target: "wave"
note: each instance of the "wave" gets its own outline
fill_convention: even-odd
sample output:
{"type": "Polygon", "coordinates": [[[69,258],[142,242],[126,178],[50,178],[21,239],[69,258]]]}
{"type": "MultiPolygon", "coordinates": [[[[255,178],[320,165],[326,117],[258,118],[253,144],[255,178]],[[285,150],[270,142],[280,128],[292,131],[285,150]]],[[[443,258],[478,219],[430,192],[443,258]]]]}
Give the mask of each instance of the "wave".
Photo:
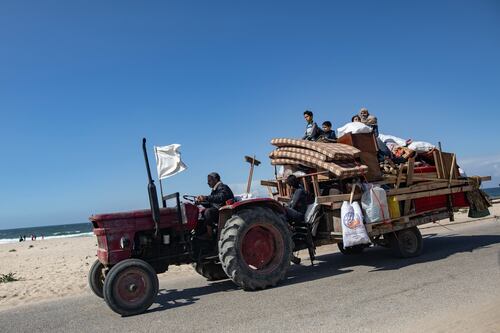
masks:
{"type": "MultiPolygon", "coordinates": [[[[64,235],[60,235],[46,236],[45,235],[44,240],[53,239],[67,238],[84,237],[89,237],[94,235],[93,232],[88,232],[86,233],[70,234],[64,235]]],[[[19,238],[12,238],[10,239],[0,239],[0,244],[14,243],[18,243],[19,242],[19,238]]],[[[41,237],[39,236],[35,242],[42,241],[41,237]]],[[[28,239],[25,241],[28,242],[32,240],[28,239]]]]}

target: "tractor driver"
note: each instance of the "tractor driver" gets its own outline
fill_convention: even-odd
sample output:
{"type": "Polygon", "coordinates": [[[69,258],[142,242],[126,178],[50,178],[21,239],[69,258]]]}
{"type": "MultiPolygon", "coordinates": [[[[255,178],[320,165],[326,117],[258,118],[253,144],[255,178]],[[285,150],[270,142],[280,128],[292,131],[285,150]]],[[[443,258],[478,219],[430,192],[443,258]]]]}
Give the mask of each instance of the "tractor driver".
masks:
{"type": "Polygon", "coordinates": [[[286,208],[285,206],[287,221],[295,223],[300,223],[304,222],[304,218],[307,208],[307,194],[299,180],[294,174],[288,176],[286,180],[286,184],[290,186],[293,192],[291,200],[286,208]]]}
{"type": "Polygon", "coordinates": [[[233,193],[229,187],[221,182],[219,173],[213,172],[207,175],[207,181],[208,185],[212,190],[210,195],[198,195],[196,198],[196,203],[201,204],[207,208],[203,214],[205,223],[199,226],[198,235],[206,234],[206,238],[212,238],[212,227],[218,223],[219,213],[219,208],[225,205],[227,200],[234,200],[234,196],[233,193]]]}

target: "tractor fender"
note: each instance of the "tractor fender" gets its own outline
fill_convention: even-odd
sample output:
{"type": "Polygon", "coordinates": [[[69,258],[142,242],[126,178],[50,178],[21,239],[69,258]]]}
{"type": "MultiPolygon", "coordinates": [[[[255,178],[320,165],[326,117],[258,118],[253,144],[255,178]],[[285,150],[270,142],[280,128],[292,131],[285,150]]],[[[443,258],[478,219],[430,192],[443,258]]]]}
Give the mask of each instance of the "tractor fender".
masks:
{"type": "Polygon", "coordinates": [[[277,201],[271,198],[255,198],[236,202],[230,205],[223,206],[219,211],[219,220],[218,227],[219,235],[226,222],[234,213],[243,209],[254,207],[264,207],[269,208],[278,214],[285,214],[285,208],[277,201]]]}

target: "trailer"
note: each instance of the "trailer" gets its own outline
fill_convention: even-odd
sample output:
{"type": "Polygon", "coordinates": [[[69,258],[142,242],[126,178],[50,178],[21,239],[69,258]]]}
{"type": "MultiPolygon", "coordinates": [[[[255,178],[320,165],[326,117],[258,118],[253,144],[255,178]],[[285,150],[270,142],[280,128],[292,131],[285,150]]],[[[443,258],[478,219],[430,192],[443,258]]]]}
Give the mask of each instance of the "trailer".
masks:
{"type": "Polygon", "coordinates": [[[377,161],[377,142],[372,133],[364,134],[349,134],[339,139],[337,144],[306,143],[302,140],[284,139],[275,139],[270,142],[279,147],[270,154],[273,165],[283,167],[285,175],[280,176],[275,172],[275,179],[261,181],[261,185],[266,186],[270,195],[277,201],[286,205],[291,199],[291,189],[286,183],[286,171],[300,179],[305,190],[313,194],[314,204],[321,206],[320,213],[305,223],[311,234],[312,244],[303,244],[302,248],[308,247],[311,254],[317,246],[336,243],[343,254],[360,254],[367,245],[362,245],[344,248],[342,231],[341,208],[343,202],[360,200],[362,196],[361,184],[383,188],[389,205],[390,214],[380,222],[366,223],[365,227],[372,244],[391,248],[394,254],[399,257],[417,257],[422,251],[422,237],[417,226],[447,219],[454,222],[454,213],[461,209],[469,209],[472,201],[477,201],[477,197],[487,199],[480,189],[481,182],[491,180],[491,177],[466,177],[460,175],[455,154],[444,152],[437,148],[421,156],[411,156],[403,163],[396,164],[389,161],[377,161]],[[335,163],[335,156],[326,150],[334,145],[346,151],[346,145],[359,150],[359,154],[353,156],[350,162],[360,172],[346,173],[345,177],[338,173],[336,167],[349,164],[344,160],[333,168],[326,164],[330,155],[331,164],[335,163]],[[325,154],[326,159],[318,154],[325,154]]]}

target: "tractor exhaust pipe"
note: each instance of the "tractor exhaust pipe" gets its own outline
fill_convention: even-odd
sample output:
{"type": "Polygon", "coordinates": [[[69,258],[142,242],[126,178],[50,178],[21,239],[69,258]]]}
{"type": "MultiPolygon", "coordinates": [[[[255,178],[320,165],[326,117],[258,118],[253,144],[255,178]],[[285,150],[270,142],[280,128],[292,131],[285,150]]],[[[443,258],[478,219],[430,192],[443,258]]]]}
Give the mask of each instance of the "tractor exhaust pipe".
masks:
{"type": "Polygon", "coordinates": [[[155,225],[155,238],[158,238],[159,234],[160,211],[157,193],[155,185],[151,175],[150,167],[147,153],[146,148],[146,138],[143,138],[142,144],[144,156],[148,177],[148,191],[149,199],[152,215],[153,220],[155,225]]]}

